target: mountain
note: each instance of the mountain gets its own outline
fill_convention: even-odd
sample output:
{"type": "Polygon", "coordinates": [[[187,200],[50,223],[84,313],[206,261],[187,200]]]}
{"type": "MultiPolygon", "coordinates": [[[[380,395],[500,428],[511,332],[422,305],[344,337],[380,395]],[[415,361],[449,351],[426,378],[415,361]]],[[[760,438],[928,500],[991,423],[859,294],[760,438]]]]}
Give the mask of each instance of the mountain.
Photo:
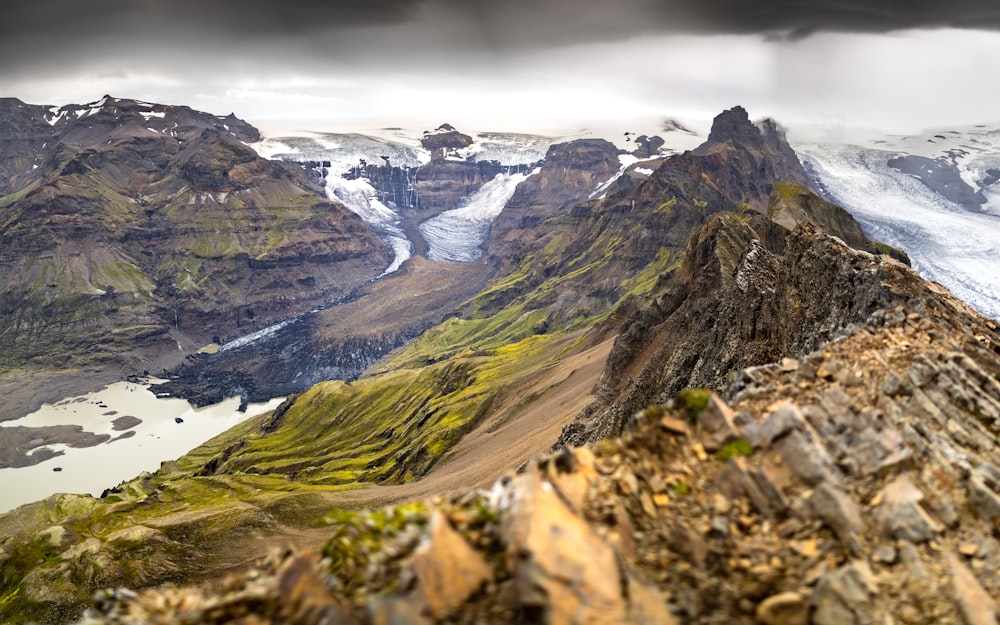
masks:
{"type": "Polygon", "coordinates": [[[221,117],[184,108],[106,97],[89,105],[56,107],[32,106],[11,98],[0,101],[4,144],[0,194],[0,369],[16,376],[21,370],[57,371],[84,368],[114,376],[151,369],[164,358],[261,327],[341,297],[376,277],[391,261],[391,251],[356,214],[331,201],[300,167],[260,158],[247,144],[261,139],[257,130],[233,116],[221,117]]]}
{"type": "Polygon", "coordinates": [[[871,131],[851,131],[848,137],[828,138],[821,133],[797,132],[794,146],[826,196],[852,212],[869,235],[908,251],[915,267],[927,278],[939,282],[992,318],[1000,318],[1000,283],[993,268],[1000,247],[1000,201],[996,186],[1000,169],[1000,134],[995,125],[981,124],[975,126],[935,129],[912,135],[889,135],[871,131]]]}
{"type": "MultiPolygon", "coordinates": [[[[831,341],[820,339],[804,356],[734,371],[723,396],[691,390],[633,415],[615,439],[536,458],[519,473],[502,477],[489,489],[369,511],[332,512],[322,555],[294,550],[275,551],[226,583],[224,593],[205,587],[105,591],[86,615],[85,623],[239,622],[249,611],[259,623],[410,623],[455,622],[716,623],[984,623],[996,622],[1000,585],[995,528],[1000,516],[995,426],[1000,415],[1000,335],[995,324],[902,264],[853,249],[808,227],[770,232],[758,239],[741,236],[774,225],[722,215],[712,218],[684,258],[685,274],[702,274],[720,269],[724,281],[758,286],[774,264],[764,255],[763,240],[785,241],[786,253],[835,263],[787,262],[787,277],[853,276],[863,281],[862,293],[834,290],[827,299],[830,310],[853,307],[859,294],[883,298],[831,341]],[[735,253],[741,262],[719,268],[718,261],[735,253]]],[[[93,545],[67,549],[63,565],[78,571],[93,545]]],[[[729,324],[746,320],[742,311],[722,307],[717,322],[729,324]]],[[[137,530],[117,535],[110,544],[122,550],[137,530]]],[[[811,328],[791,329],[808,341],[811,328]]],[[[779,319],[765,316],[761,330],[779,319]]]]}
{"type": "MultiPolygon", "coordinates": [[[[941,315],[964,314],[950,328],[982,328],[986,351],[995,329],[896,261],[872,249],[845,213],[809,190],[814,185],[774,125],[751,123],[744,110],[720,114],[707,144],[695,150],[638,161],[606,141],[580,139],[548,147],[543,162],[512,189],[506,209],[488,220],[482,262],[442,263],[416,257],[339,305],[301,317],[258,342],[292,355],[285,360],[247,355],[255,341],[219,353],[255,384],[279,375],[294,360],[332,371],[355,356],[401,345],[355,380],[322,382],[291,396],[276,411],[249,420],[158,470],[108,489],[100,498],[59,494],[0,516],[11,537],[1,546],[0,615],[8,622],[73,620],[99,588],[216,581],[284,539],[317,547],[335,535],[326,552],[336,563],[341,606],[364,621],[408,605],[387,598],[428,584],[422,572],[395,586],[425,528],[455,526],[499,567],[490,575],[507,590],[485,594],[510,597],[507,606],[483,603],[500,623],[516,614],[547,614],[559,586],[529,594],[534,567],[522,574],[501,553],[535,553],[552,542],[543,534],[521,549],[525,533],[508,514],[554,514],[573,527],[572,551],[598,550],[611,567],[597,567],[616,593],[629,588],[628,602],[609,597],[610,615],[649,608],[664,623],[662,591],[674,584],[687,591],[671,599],[670,610],[701,613],[693,593],[702,576],[671,578],[669,571],[702,570],[701,525],[719,464],[699,481],[689,454],[721,453],[730,440],[683,443],[661,458],[644,447],[596,448],[605,478],[598,500],[586,495],[590,481],[565,496],[594,522],[616,524],[607,548],[579,516],[540,494],[551,487],[505,477],[489,496],[466,490],[490,485],[563,437],[574,442],[617,436],[629,425],[630,409],[666,399],[680,385],[705,384],[725,393],[733,375],[744,385],[725,394],[727,401],[765,375],[738,371],[796,357],[803,372],[809,351],[839,345],[830,341],[925,296],[925,308],[941,315]],[[430,521],[434,503],[418,503],[378,512],[351,512],[357,506],[418,501],[435,493],[446,505],[448,521],[430,521]],[[637,516],[665,502],[663,495],[686,511],[668,526],[637,516]],[[678,565],[640,565],[629,545],[649,538],[649,555],[678,565]],[[441,288],[413,315],[411,295],[432,284],[441,288]],[[368,319],[373,327],[351,331],[372,339],[350,342],[339,333],[368,319]],[[668,490],[683,475],[690,501],[668,490]],[[415,339],[391,337],[412,320],[415,339]],[[389,592],[385,603],[363,599],[370,592],[389,592]],[[399,539],[383,553],[384,532],[399,539]],[[638,537],[627,527],[650,529],[638,537]]],[[[751,609],[790,578],[778,577],[757,590],[725,595],[751,609]]],[[[101,601],[108,621],[142,608],[124,592],[101,601]]],[[[730,521],[763,527],[748,505],[731,492],[730,521]]],[[[273,565],[301,580],[313,580],[314,562],[299,558],[273,565]]],[[[282,597],[306,597],[284,576],[285,591],[268,588],[265,604],[278,611],[282,597]]],[[[558,458],[541,462],[546,476],[572,471],[577,461],[558,458]]],[[[815,532],[819,522],[804,512],[790,536],[815,532]]],[[[744,556],[751,563],[774,550],[770,537],[744,556]]],[[[988,351],[971,353],[985,373],[994,371],[988,351]]],[[[795,402],[809,399],[796,385],[781,391],[795,402]]],[[[737,433],[760,449],[771,442],[742,431],[737,433]]],[[[968,389],[988,388],[988,377],[979,376],[968,389]]],[[[826,539],[821,554],[834,553],[837,544],[826,539]]],[[[221,377],[206,365],[205,382],[221,377]]],[[[802,487],[790,478],[788,496],[802,487]]],[[[294,619],[280,611],[265,618],[294,619]]]]}
{"type": "MultiPolygon", "coordinates": [[[[300,318],[269,336],[303,360],[366,351],[370,343],[334,351],[343,329],[371,318],[373,336],[417,319],[429,325],[355,379],[320,382],[161,468],[109,489],[100,497],[58,494],[0,516],[0,617],[6,622],[68,622],[103,623],[336,623],[527,622],[744,623],[991,622],[1000,588],[996,523],[1000,516],[1000,328],[906,265],[904,253],[871,241],[845,210],[825,199],[773,122],[753,124],[739,107],[720,114],[706,143],[692,151],[639,160],[604,141],[583,138],[548,147],[543,161],[517,184],[481,239],[482,262],[443,263],[416,256],[341,304],[300,318]],[[410,297],[420,285],[466,293],[459,303],[432,288],[421,313],[403,318],[410,297]]],[[[440,128],[440,158],[469,147],[456,129],[440,128]]],[[[279,375],[295,358],[263,365],[245,357],[255,381],[279,375]]]]}
{"type": "MultiPolygon", "coordinates": [[[[636,282],[594,323],[560,329],[556,315],[541,329],[539,312],[560,310],[561,299],[517,290],[505,302],[500,292],[531,277],[498,276],[459,318],[445,321],[356,383],[325,383],[152,474],[122,485],[99,499],[59,495],[0,517],[12,537],[2,547],[4,619],[74,620],[93,589],[104,587],[83,623],[208,622],[319,623],[543,622],[732,623],[990,622],[997,619],[1000,475],[995,456],[1000,418],[1000,327],[896,259],[845,244],[855,226],[802,186],[772,182],[767,212],[733,206],[713,180],[698,187],[731,209],[710,210],[684,198],[669,207],[702,222],[673,263],[636,282]],[[469,471],[494,457],[596,376],[601,378],[591,407],[565,432],[588,433],[589,445],[539,456],[498,479],[469,471]],[[249,552],[278,537],[322,546],[321,553],[281,548],[247,568],[249,552]],[[472,442],[437,462],[450,472],[435,473],[433,455],[446,452],[456,431],[472,442]],[[430,489],[452,483],[452,490],[422,490],[407,474],[429,466],[430,489]],[[356,479],[405,483],[351,490],[356,479]],[[129,590],[167,581],[203,585],[129,590]],[[221,571],[242,570],[220,584],[221,571]]],[[[612,223],[659,223],[615,208],[663,189],[658,208],[684,187],[668,160],[644,180],[623,175],[605,198],[555,208],[539,223],[545,241],[523,240],[525,275],[539,262],[560,292],[584,275],[611,276],[611,265],[562,265],[544,254],[557,224],[574,225],[584,257],[612,223]],[[604,209],[618,216],[600,229],[587,222],[604,209]]],[[[618,252],[636,244],[637,229],[626,228],[618,252]]],[[[489,466],[518,467],[521,455],[489,466]]]]}

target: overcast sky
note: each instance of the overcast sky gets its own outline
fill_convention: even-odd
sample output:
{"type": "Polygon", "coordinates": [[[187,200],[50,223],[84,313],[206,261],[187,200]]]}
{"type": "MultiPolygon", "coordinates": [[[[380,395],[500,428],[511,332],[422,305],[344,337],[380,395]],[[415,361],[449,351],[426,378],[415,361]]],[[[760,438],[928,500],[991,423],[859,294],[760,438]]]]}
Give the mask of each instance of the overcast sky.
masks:
{"type": "Polygon", "coordinates": [[[742,103],[754,117],[772,116],[784,123],[839,122],[899,130],[1000,119],[1000,4],[994,0],[543,0],[239,0],[35,0],[3,3],[0,13],[0,94],[39,104],[87,103],[108,94],[192,107],[253,120],[273,118],[402,117],[552,117],[597,118],[643,116],[710,117],[723,108],[742,103]]]}

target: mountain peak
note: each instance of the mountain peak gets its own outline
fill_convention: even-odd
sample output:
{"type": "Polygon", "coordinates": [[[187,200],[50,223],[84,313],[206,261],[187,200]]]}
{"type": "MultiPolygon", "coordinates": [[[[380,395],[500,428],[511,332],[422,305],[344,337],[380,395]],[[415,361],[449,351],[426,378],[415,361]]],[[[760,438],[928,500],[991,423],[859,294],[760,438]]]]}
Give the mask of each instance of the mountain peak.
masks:
{"type": "Polygon", "coordinates": [[[729,141],[735,143],[761,143],[761,132],[750,120],[747,111],[741,106],[737,106],[724,111],[714,118],[712,128],[708,138],[709,143],[716,142],[720,143],[729,141]]]}

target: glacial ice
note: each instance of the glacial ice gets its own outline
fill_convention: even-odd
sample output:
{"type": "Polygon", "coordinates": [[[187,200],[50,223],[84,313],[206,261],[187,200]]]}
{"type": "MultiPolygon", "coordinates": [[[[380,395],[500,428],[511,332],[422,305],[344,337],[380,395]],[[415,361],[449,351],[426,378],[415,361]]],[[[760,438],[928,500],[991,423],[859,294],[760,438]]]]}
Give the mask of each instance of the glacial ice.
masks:
{"type": "Polygon", "coordinates": [[[363,179],[348,180],[333,173],[327,176],[326,189],[328,197],[341,202],[349,209],[359,215],[394,250],[394,258],[391,264],[380,274],[380,278],[397,270],[412,255],[412,244],[399,224],[400,218],[398,214],[378,199],[376,189],[363,179]]]}
{"type": "Polygon", "coordinates": [[[513,195],[517,185],[531,174],[508,174],[500,173],[492,180],[487,182],[460,207],[440,214],[418,225],[418,229],[429,246],[427,256],[430,260],[462,262],[472,262],[478,260],[482,254],[481,246],[493,221],[500,213],[513,195]]]}

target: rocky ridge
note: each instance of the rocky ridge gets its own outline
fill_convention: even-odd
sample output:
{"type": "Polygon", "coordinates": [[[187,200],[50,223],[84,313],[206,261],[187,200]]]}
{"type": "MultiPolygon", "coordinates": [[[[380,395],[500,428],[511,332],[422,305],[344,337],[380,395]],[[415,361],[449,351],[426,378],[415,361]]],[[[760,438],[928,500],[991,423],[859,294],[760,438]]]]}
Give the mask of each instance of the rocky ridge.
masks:
{"type": "Polygon", "coordinates": [[[866,316],[800,356],[738,371],[722,396],[694,389],[631,416],[621,437],[536,458],[521,473],[506,476],[488,490],[382,510],[334,514],[330,519],[332,536],[322,554],[278,553],[251,571],[228,579],[220,590],[152,589],[137,593],[121,590],[103,595],[82,623],[155,623],[183,618],[190,623],[415,623],[449,622],[866,624],[996,623],[1000,588],[1000,467],[995,463],[1000,442],[1000,330],[993,323],[903,265],[848,248],[832,237],[802,229],[790,235],[847,260],[859,274],[875,272],[893,296],[866,316]]]}
{"type": "Polygon", "coordinates": [[[663,285],[650,304],[630,310],[624,305],[619,313],[624,319],[595,402],[565,431],[561,442],[576,445],[618,434],[626,419],[644,406],[662,402],[686,387],[724,388],[734,370],[812,351],[853,323],[860,323],[876,310],[903,301],[903,295],[885,285],[898,262],[880,254],[866,257],[878,261],[861,270],[858,259],[830,242],[836,234],[851,240],[864,253],[873,246],[850,215],[802,188],[784,183],[775,184],[768,216],[730,213],[712,216],[704,228],[690,240],[684,263],[663,285]],[[827,226],[828,238],[816,239],[817,222],[827,226]]]}

